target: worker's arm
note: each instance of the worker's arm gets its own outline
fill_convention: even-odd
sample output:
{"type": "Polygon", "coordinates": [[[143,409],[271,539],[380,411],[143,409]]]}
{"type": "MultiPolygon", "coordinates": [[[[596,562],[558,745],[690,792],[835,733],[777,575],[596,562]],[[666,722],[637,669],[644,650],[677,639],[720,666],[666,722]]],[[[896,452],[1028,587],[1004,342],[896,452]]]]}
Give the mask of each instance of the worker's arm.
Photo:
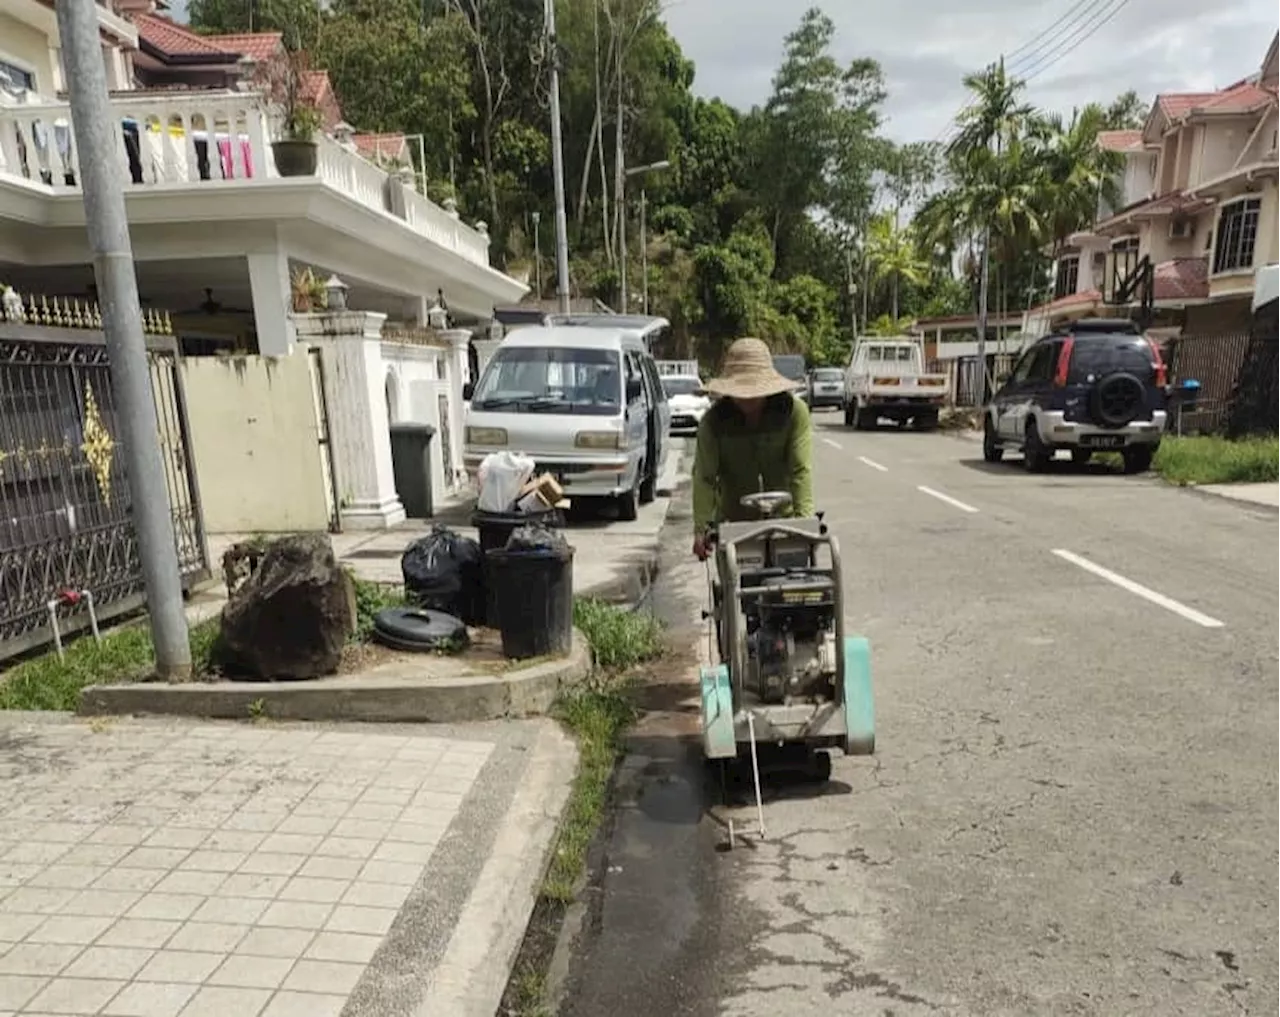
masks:
{"type": "Polygon", "coordinates": [[[795,518],[807,518],[813,516],[815,510],[812,487],[812,434],[810,410],[804,401],[794,397],[789,447],[790,491],[793,500],[792,513],[795,518]]]}
{"type": "Polygon", "coordinates": [[[695,536],[703,534],[713,522],[718,521],[719,509],[719,445],[714,428],[712,412],[708,412],[703,417],[698,427],[692,476],[694,532],[695,536]]]}

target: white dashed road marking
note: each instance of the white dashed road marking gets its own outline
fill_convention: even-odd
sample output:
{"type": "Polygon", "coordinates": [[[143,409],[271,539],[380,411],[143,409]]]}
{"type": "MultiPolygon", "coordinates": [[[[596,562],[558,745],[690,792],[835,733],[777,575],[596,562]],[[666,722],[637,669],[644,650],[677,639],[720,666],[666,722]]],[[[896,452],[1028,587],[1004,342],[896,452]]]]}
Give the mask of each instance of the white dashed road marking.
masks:
{"type": "Polygon", "coordinates": [[[1068,550],[1054,549],[1053,554],[1121,588],[1168,610],[1194,623],[1206,628],[1224,628],[1224,623],[1105,568],[1068,550]]]}
{"type": "Polygon", "coordinates": [[[887,468],[881,464],[864,456],[857,456],[858,460],[864,464],[880,472],[888,472],[887,468]]]}
{"type": "Polygon", "coordinates": [[[941,492],[935,490],[929,487],[921,485],[917,489],[921,492],[963,511],[969,513],[978,513],[978,509],[941,492]]]}
{"type": "Polygon", "coordinates": [[[823,436],[822,441],[828,445],[838,450],[843,449],[843,446],[838,442],[832,439],[823,436]]]}

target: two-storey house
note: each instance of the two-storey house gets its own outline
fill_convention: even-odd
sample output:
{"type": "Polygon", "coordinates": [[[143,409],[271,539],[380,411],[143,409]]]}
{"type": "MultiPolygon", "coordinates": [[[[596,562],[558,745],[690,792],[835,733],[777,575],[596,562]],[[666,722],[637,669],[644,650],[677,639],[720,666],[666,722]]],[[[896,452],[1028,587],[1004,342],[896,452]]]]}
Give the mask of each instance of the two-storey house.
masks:
{"type": "MultiPolygon", "coordinates": [[[[314,175],[282,177],[275,166],[271,141],[279,136],[279,110],[254,88],[255,69],[283,53],[279,34],[200,36],[169,18],[158,0],[99,0],[98,11],[113,119],[119,122],[118,139],[139,287],[144,306],[175,313],[175,329],[190,352],[207,352],[228,347],[282,353],[292,344],[290,276],[304,265],[348,283],[350,307],[385,313],[392,319],[419,325],[442,292],[456,321],[481,325],[491,320],[494,306],[517,302],[528,287],[491,266],[486,224],[467,225],[454,208],[431,203],[412,170],[407,139],[397,135],[360,135],[345,123],[329,77],[322,69],[304,73],[303,96],[320,111],[325,129],[317,134],[318,168],[314,175]]],[[[92,292],[93,280],[77,169],[80,153],[70,114],[53,0],[0,0],[0,282],[24,291],[80,299],[92,292]]]]}
{"type": "Polygon", "coordinates": [[[1037,331],[1080,317],[1135,309],[1143,298],[1142,287],[1147,285],[1156,323],[1191,334],[1247,329],[1256,269],[1277,262],[1277,43],[1274,38],[1257,73],[1216,92],[1161,94],[1156,98],[1141,130],[1102,132],[1097,144],[1124,157],[1119,209],[1103,208],[1093,227],[1073,235],[1057,259],[1054,299],[1028,312],[1026,327],[1037,331]]]}

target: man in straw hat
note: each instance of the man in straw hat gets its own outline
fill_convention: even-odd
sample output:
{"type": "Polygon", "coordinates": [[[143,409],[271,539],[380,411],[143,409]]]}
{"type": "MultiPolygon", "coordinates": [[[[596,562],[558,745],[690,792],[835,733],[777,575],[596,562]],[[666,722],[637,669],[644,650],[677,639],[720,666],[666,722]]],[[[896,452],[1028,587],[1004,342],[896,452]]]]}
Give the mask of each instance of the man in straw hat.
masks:
{"type": "Polygon", "coordinates": [[[712,523],[749,520],[753,513],[739,504],[743,495],[770,490],[787,491],[792,495],[791,516],[802,517],[813,515],[812,478],[812,438],[808,406],[793,394],[794,383],[775,370],[768,345],[756,337],[735,340],[726,351],[720,375],[705,385],[709,393],[721,397],[703,417],[698,430],[693,473],[694,554],[702,560],[709,555],[707,532],[712,523]]]}

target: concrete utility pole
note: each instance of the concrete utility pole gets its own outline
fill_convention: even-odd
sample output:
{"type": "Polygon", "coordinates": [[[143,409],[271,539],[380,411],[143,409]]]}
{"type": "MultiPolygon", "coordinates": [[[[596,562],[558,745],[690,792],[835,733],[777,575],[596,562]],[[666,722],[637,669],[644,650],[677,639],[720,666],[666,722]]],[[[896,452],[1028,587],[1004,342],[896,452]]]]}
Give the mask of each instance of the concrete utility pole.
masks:
{"type": "Polygon", "coordinates": [[[558,311],[562,314],[568,314],[570,310],[570,293],[562,134],[558,68],[558,46],[555,23],[555,0],[545,0],[545,27],[551,54],[549,91],[555,208],[555,240],[556,250],[558,311]]]}
{"type": "Polygon", "coordinates": [[[95,0],[58,0],[56,11],[69,94],[87,228],[97,285],[132,504],[132,521],[138,541],[159,678],[172,681],[190,678],[191,654],[168,493],[164,474],[125,204],[122,169],[118,154],[119,116],[110,109],[95,0]]]}

